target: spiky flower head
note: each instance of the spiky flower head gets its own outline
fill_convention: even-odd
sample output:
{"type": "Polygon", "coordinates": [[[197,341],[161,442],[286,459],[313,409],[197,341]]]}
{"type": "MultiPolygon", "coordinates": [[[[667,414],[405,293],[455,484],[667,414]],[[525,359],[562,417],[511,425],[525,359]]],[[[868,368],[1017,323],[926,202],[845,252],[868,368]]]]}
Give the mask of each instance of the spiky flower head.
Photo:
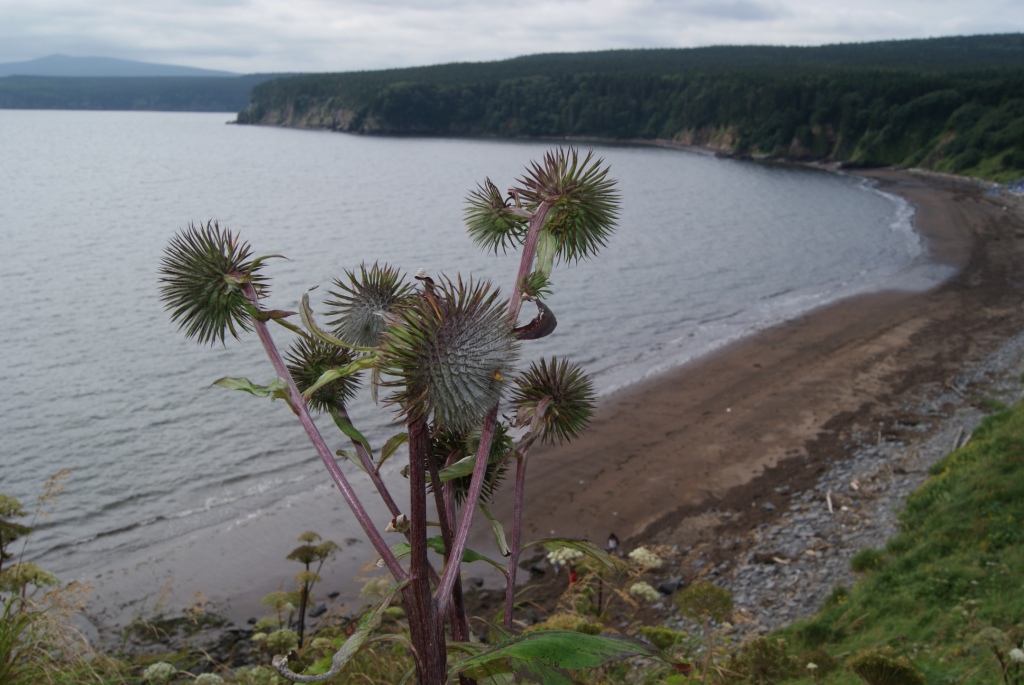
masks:
{"type": "Polygon", "coordinates": [[[412,290],[410,285],[403,283],[403,278],[398,269],[385,265],[381,266],[376,263],[368,269],[364,264],[360,264],[358,276],[354,271],[346,270],[346,280],[336,279],[334,285],[336,289],[328,292],[335,299],[324,302],[328,307],[329,324],[335,327],[336,336],[352,345],[363,347],[376,347],[381,334],[387,326],[387,317],[408,300],[412,290]]]}
{"type": "Polygon", "coordinates": [[[518,377],[512,399],[512,404],[523,418],[532,418],[533,413],[539,410],[544,414],[540,417],[541,439],[550,444],[566,442],[579,436],[588,423],[594,411],[595,397],[592,382],[577,364],[551,357],[551,361],[532,362],[530,368],[518,377]]]}
{"type": "MultiPolygon", "coordinates": [[[[481,492],[481,500],[486,503],[492,501],[506,475],[508,463],[503,461],[515,446],[504,424],[498,423],[495,428],[488,459],[488,463],[481,492]]],[[[454,455],[454,462],[477,454],[480,441],[480,431],[475,431],[469,435],[443,429],[435,431],[432,440],[433,457],[441,467],[454,455]]],[[[450,479],[456,501],[460,506],[464,501],[470,487],[471,473],[450,479]]],[[[428,491],[433,492],[434,486],[433,482],[428,482],[428,491]]]]}
{"type": "Polygon", "coordinates": [[[424,292],[413,303],[397,310],[398,321],[386,329],[380,340],[381,355],[379,361],[381,369],[393,378],[382,384],[398,388],[389,401],[400,406],[403,415],[433,419],[438,426],[456,431],[469,432],[500,399],[505,375],[511,371],[519,350],[505,304],[488,282],[464,283],[460,277],[455,284],[445,277],[438,286],[426,280],[424,292]]]}
{"type": "Polygon", "coordinates": [[[591,150],[581,162],[576,148],[560,149],[546,153],[542,163],[532,162],[525,176],[520,179],[519,195],[528,211],[534,211],[545,201],[552,206],[544,228],[556,239],[556,256],[565,261],[576,261],[593,255],[606,244],[615,227],[619,206],[619,194],[615,189],[616,181],[607,178],[609,169],[601,158],[595,159],[591,150]]]}
{"type": "Polygon", "coordinates": [[[517,212],[515,207],[511,206],[492,181],[488,178],[469,194],[463,220],[471,237],[480,247],[497,253],[499,248],[504,252],[510,247],[515,247],[523,244],[528,228],[528,216],[523,212],[517,212]]]}
{"type": "MultiPolygon", "coordinates": [[[[299,338],[290,348],[286,354],[288,369],[300,392],[304,392],[315,384],[327,370],[344,368],[353,361],[352,351],[319,339],[299,338]]],[[[338,409],[355,396],[359,387],[359,378],[356,374],[337,378],[314,391],[307,401],[310,408],[318,412],[327,413],[332,409],[338,409]]]]}
{"type": "Polygon", "coordinates": [[[251,331],[251,306],[243,291],[245,284],[251,285],[259,298],[267,295],[266,278],[259,274],[263,259],[250,260],[250,246],[227,229],[222,229],[215,221],[202,225],[192,225],[175,236],[165,250],[159,271],[161,284],[161,299],[166,309],[171,311],[171,319],[184,329],[187,337],[194,338],[201,344],[225,341],[227,332],[237,339],[242,331],[251,331]]]}

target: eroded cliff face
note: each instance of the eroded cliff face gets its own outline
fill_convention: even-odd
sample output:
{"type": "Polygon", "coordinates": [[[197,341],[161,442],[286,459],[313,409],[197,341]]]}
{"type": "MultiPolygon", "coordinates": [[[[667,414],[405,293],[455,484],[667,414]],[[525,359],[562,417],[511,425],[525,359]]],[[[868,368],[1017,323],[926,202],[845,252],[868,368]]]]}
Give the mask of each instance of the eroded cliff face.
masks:
{"type": "Polygon", "coordinates": [[[308,129],[323,129],[348,132],[354,132],[353,122],[357,119],[355,109],[333,107],[326,104],[303,108],[299,112],[293,103],[289,102],[286,106],[279,108],[255,108],[251,103],[247,109],[240,113],[238,119],[238,123],[308,129]]]}
{"type": "Polygon", "coordinates": [[[717,152],[728,153],[734,153],[740,136],[735,126],[722,127],[714,126],[705,126],[705,127],[686,129],[677,134],[672,140],[683,145],[706,148],[717,152]]]}

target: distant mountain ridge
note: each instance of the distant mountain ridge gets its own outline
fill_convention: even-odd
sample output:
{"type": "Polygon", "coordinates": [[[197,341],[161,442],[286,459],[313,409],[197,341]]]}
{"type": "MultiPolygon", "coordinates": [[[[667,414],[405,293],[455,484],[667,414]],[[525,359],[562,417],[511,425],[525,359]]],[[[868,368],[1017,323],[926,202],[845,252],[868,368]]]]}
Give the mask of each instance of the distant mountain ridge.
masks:
{"type": "Polygon", "coordinates": [[[77,77],[234,77],[240,75],[231,72],[103,57],[75,57],[56,54],[31,60],[18,62],[0,63],[0,77],[17,76],[77,77]]]}

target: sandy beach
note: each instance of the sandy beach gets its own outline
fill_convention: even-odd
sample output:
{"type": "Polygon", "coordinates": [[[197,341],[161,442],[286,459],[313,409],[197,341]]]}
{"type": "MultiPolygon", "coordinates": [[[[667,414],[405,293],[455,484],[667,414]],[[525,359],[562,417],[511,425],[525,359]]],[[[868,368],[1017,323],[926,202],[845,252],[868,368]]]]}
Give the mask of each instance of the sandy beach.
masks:
{"type": "MultiPolygon", "coordinates": [[[[987,195],[976,186],[934,176],[882,170],[862,173],[878,180],[883,189],[903,196],[916,207],[915,223],[934,261],[957,268],[955,277],[929,292],[881,292],[841,301],[743,340],[698,361],[606,398],[585,436],[570,445],[534,451],[529,462],[524,541],[556,535],[604,541],[611,531],[628,544],[666,544],[685,548],[770,521],[778,512],[758,506],[781,487],[807,488],[829,464],[845,458],[851,436],[860,432],[889,434],[914,420],[915,399],[930,387],[947,384],[957,371],[1023,328],[1021,255],[1024,221],[1008,197],[987,195]],[[743,513],[727,522],[705,515],[710,509],[743,513]]],[[[493,507],[502,518],[510,517],[511,501],[507,496],[493,507]]]]}
{"type": "MultiPolygon", "coordinates": [[[[746,338],[692,363],[604,398],[587,434],[570,445],[534,450],[529,462],[523,541],[558,535],[603,541],[614,531],[627,548],[639,544],[663,544],[685,549],[701,543],[715,550],[723,536],[742,537],[782,512],[760,505],[781,487],[797,490],[810,487],[829,465],[848,458],[847,444],[858,434],[898,435],[906,425],[920,425],[921,397],[930,388],[946,386],[957,372],[1024,329],[1024,310],[1020,305],[1024,281],[1024,213],[1011,197],[987,194],[975,184],[911,172],[881,171],[863,172],[916,206],[915,227],[925,240],[930,260],[956,269],[955,277],[927,292],[882,292],[844,300],[746,338]],[[707,515],[711,510],[740,513],[726,518],[707,515]]],[[[239,528],[191,551],[218,569],[216,587],[203,586],[196,565],[176,568],[170,554],[100,580],[89,612],[94,621],[109,630],[142,606],[127,587],[149,583],[153,592],[170,577],[186,600],[196,586],[235,622],[262,613],[258,598],[295,574],[284,557],[295,531],[315,526],[328,533],[332,517],[346,517],[341,500],[333,500],[275,516],[284,552],[269,551],[266,568],[232,568],[232,545],[267,545],[266,536],[239,528]]],[[[511,522],[511,487],[491,507],[500,520],[511,522]]],[[[477,522],[472,548],[487,549],[489,534],[483,520],[477,522]]],[[[348,590],[347,579],[330,574],[321,591],[348,590]]]]}

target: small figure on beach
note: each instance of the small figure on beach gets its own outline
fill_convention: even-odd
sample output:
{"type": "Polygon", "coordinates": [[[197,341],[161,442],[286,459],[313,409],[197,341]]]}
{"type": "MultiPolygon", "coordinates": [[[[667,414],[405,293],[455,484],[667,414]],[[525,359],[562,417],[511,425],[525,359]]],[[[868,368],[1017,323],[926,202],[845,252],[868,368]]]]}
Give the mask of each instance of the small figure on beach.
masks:
{"type": "Polygon", "coordinates": [[[617,552],[619,545],[619,541],[617,537],[614,533],[611,533],[608,538],[606,550],[609,554],[613,556],[617,556],[617,552]]]}

